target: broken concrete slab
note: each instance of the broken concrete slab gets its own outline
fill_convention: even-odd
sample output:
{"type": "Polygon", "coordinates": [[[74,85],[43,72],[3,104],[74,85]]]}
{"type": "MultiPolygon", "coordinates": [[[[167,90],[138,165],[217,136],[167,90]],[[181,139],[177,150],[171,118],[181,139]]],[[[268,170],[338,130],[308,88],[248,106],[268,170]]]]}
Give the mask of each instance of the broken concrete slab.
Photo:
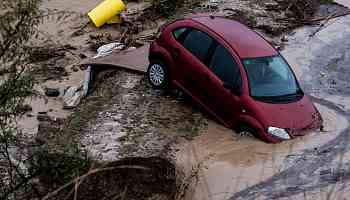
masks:
{"type": "Polygon", "coordinates": [[[124,68],[139,72],[145,73],[147,71],[147,67],[149,63],[148,61],[149,45],[149,44],[144,45],[144,46],[134,49],[125,50],[120,52],[113,52],[110,54],[106,56],[98,58],[95,59],[91,58],[85,60],[80,63],[82,65],[90,66],[99,65],[106,65],[124,68]]]}

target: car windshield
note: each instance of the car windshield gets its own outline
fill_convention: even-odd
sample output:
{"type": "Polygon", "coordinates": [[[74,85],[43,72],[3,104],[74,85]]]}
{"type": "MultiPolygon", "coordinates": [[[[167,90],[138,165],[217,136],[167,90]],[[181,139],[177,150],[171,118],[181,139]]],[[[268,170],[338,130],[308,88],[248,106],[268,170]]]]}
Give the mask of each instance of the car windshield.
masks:
{"type": "Polygon", "coordinates": [[[279,54],[278,56],[255,58],[243,59],[243,64],[247,73],[248,79],[249,80],[250,94],[253,98],[272,98],[289,96],[293,95],[297,95],[301,93],[301,91],[294,75],[290,68],[283,58],[279,54]]]}

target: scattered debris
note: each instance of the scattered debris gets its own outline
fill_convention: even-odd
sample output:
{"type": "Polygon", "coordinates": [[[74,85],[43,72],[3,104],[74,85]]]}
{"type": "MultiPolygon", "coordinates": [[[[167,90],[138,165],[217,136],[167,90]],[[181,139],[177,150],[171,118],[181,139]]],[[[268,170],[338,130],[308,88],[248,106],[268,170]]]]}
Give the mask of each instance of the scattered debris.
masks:
{"type": "Polygon", "coordinates": [[[86,97],[89,93],[92,80],[92,66],[89,65],[87,68],[86,72],[85,70],[85,75],[83,87],[83,96],[85,96],[86,97]]]}
{"type": "Polygon", "coordinates": [[[37,115],[37,120],[40,121],[50,121],[51,119],[52,118],[48,115],[47,114],[46,112],[45,114],[41,114],[37,115]]]}
{"type": "Polygon", "coordinates": [[[102,57],[108,55],[114,51],[112,50],[121,50],[126,46],[121,43],[109,43],[111,44],[107,44],[102,46],[97,49],[97,55],[93,58],[97,58],[102,57]]]}
{"type": "Polygon", "coordinates": [[[111,43],[115,41],[118,41],[119,37],[119,35],[113,35],[113,36],[109,33],[100,33],[96,34],[90,34],[89,37],[87,44],[89,45],[89,49],[94,52],[96,52],[98,48],[104,45],[111,43]]]}
{"type": "Polygon", "coordinates": [[[94,23],[96,27],[100,27],[107,22],[111,20],[124,10],[125,10],[125,4],[120,0],[106,0],[101,3],[94,9],[90,12],[89,11],[88,15],[93,23],[94,23]]]}
{"type": "Polygon", "coordinates": [[[63,109],[72,109],[79,105],[80,101],[81,100],[83,96],[82,87],[78,87],[74,86],[73,87],[69,87],[65,93],[63,97],[63,103],[64,101],[63,109]]]}
{"type": "Polygon", "coordinates": [[[159,14],[159,15],[167,17],[173,14],[180,5],[184,3],[184,0],[153,0],[151,1],[152,7],[153,12],[159,14]]]}
{"type": "Polygon", "coordinates": [[[72,71],[74,72],[78,72],[79,70],[78,66],[77,65],[73,65],[71,68],[72,71]]]}

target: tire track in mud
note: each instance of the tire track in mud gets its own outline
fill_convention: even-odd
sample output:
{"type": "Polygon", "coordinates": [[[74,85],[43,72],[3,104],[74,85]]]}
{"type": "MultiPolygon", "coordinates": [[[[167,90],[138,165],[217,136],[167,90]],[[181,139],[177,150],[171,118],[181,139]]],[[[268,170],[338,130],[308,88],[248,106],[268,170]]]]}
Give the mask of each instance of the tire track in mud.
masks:
{"type": "MultiPolygon", "coordinates": [[[[256,199],[259,195],[259,197],[263,196],[269,199],[283,198],[305,193],[306,192],[332,185],[341,180],[344,181],[350,179],[350,169],[345,171],[339,166],[337,166],[338,169],[318,179],[316,183],[314,182],[315,176],[320,176],[320,169],[337,158],[337,155],[343,155],[348,152],[350,152],[350,146],[348,142],[350,130],[350,126],[341,132],[339,136],[318,148],[305,150],[302,154],[298,155],[298,159],[296,163],[282,172],[275,175],[269,179],[251,187],[249,187],[235,194],[230,198],[231,200],[238,199],[256,199]]],[[[312,97],[315,102],[335,111],[340,115],[344,116],[348,121],[350,118],[350,113],[343,110],[333,103],[323,99],[312,97]]],[[[350,162],[344,164],[350,167],[350,162]]],[[[345,163],[338,163],[341,165],[345,163]]]]}

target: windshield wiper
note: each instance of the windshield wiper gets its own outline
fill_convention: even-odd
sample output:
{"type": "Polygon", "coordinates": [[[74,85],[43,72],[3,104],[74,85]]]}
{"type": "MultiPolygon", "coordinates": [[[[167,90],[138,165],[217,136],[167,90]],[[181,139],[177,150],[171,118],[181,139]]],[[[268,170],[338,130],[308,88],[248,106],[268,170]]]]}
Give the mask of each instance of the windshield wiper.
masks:
{"type": "Polygon", "coordinates": [[[252,98],[254,98],[261,101],[273,103],[289,102],[301,99],[304,95],[303,91],[300,89],[299,88],[296,92],[296,93],[289,94],[277,96],[256,96],[252,98]]]}
{"type": "Polygon", "coordinates": [[[281,102],[288,101],[292,101],[297,100],[303,97],[304,95],[304,94],[300,88],[296,93],[288,94],[274,97],[274,99],[273,100],[281,102]]]}

